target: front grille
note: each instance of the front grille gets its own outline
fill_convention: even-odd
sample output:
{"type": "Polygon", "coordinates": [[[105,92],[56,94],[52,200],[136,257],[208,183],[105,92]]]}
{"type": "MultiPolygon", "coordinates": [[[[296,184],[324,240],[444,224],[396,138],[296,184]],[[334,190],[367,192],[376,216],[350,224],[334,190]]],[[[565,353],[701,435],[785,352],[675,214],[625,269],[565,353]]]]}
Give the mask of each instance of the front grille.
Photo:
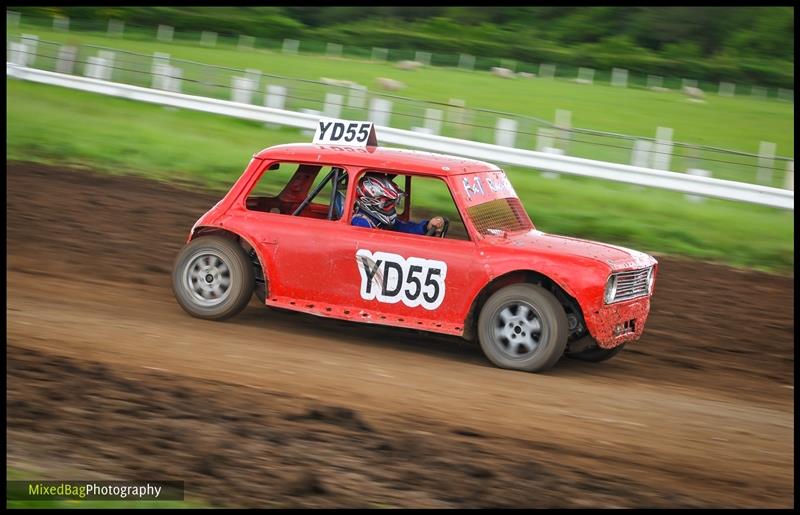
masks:
{"type": "Polygon", "coordinates": [[[644,268],[644,269],[621,272],[614,274],[617,278],[616,287],[616,291],[612,302],[617,302],[627,300],[646,295],[648,294],[648,283],[647,279],[651,268],[644,268]]]}

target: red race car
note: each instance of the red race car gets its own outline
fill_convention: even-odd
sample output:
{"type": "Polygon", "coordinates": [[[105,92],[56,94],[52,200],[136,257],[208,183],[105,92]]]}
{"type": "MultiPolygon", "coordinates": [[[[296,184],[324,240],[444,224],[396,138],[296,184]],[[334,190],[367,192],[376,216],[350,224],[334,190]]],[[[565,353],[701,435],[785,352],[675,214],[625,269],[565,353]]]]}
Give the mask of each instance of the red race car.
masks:
{"type": "Polygon", "coordinates": [[[324,119],[319,121],[313,144],[278,145],[258,152],[227,194],[196,222],[174,264],[172,279],[176,300],[190,315],[219,321],[239,313],[254,295],[266,305],[328,317],[456,335],[479,342],[486,356],[499,367],[536,372],[552,367],[563,355],[593,362],[608,359],[642,334],[654,288],[657,262],[651,255],[611,245],[549,234],[536,230],[503,171],[490,163],[431,153],[378,147],[372,123],[324,119]],[[412,191],[434,201],[443,216],[413,208],[412,191]]]}

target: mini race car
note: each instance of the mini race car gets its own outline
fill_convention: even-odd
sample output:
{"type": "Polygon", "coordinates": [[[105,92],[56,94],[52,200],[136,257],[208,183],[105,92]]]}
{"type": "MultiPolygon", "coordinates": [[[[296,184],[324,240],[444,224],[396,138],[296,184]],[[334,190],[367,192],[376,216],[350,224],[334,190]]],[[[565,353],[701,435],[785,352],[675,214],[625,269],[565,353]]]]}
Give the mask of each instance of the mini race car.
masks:
{"type": "Polygon", "coordinates": [[[425,152],[379,147],[372,123],[321,119],[312,144],[275,145],[256,154],[229,192],[196,222],[175,261],[172,279],[174,294],[181,307],[195,317],[220,321],[241,312],[254,295],[265,305],[327,317],[455,335],[478,342],[489,360],[499,367],[535,372],[550,368],[563,356],[596,362],[611,358],[627,343],[640,338],[649,313],[658,263],[652,256],[616,246],[543,233],[535,228],[503,170],[486,162],[425,152]],[[396,216],[407,224],[418,211],[411,196],[420,190],[450,216],[445,223],[417,234],[354,225],[357,184],[366,173],[383,174],[402,192],[403,204],[396,216]]]}

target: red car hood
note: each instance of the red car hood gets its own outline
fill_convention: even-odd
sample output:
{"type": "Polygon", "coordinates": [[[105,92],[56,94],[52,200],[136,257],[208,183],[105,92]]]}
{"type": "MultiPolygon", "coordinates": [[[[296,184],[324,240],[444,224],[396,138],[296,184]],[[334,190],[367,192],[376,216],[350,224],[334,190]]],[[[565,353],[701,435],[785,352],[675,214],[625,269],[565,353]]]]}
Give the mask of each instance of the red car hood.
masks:
{"type": "Polygon", "coordinates": [[[497,239],[507,241],[509,245],[540,252],[559,254],[568,254],[597,260],[607,264],[614,270],[635,269],[647,267],[656,263],[655,259],[647,254],[634,250],[608,244],[575,238],[546,234],[535,229],[526,233],[514,234],[497,239]]]}

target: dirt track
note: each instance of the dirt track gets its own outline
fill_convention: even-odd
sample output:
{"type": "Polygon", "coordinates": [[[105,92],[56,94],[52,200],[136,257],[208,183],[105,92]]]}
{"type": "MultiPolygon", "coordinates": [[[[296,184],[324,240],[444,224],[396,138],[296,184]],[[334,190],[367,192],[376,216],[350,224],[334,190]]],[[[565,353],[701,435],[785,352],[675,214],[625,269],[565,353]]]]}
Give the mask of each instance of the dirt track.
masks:
{"type": "Polygon", "coordinates": [[[794,352],[793,279],[661,257],[661,272],[644,338],[607,363],[591,364],[563,360],[548,374],[513,373],[492,367],[477,348],[453,338],[348,323],[271,310],[253,303],[240,316],[222,324],[191,319],[176,305],[168,285],[171,263],[194,220],[219,199],[216,195],[182,191],[153,181],[10,163],[7,174],[8,464],[56,478],[101,477],[186,480],[187,494],[223,506],[396,506],[667,507],[671,506],[794,507],[794,352]]]}

